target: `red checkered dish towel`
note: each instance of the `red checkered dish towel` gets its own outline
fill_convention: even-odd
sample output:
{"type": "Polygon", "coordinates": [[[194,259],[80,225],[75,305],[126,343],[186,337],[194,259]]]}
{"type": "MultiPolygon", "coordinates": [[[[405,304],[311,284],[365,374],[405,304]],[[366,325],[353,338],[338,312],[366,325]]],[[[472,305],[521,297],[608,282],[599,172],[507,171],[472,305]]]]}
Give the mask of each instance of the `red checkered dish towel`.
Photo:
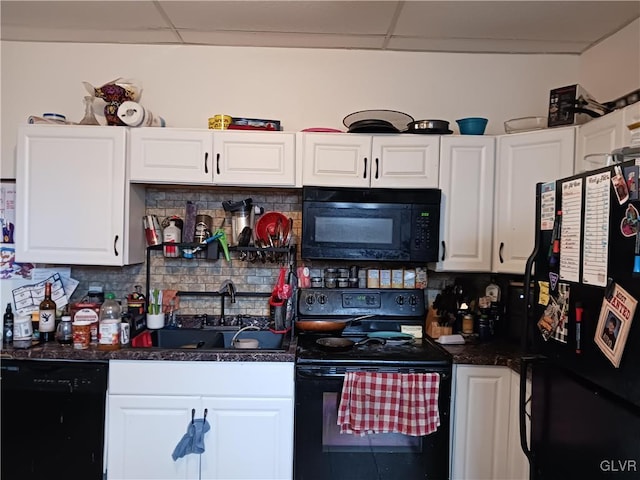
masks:
{"type": "Polygon", "coordinates": [[[440,424],[438,405],[439,385],[439,373],[413,373],[405,374],[397,373],[347,372],[345,376],[338,412],[338,423],[341,433],[350,433],[362,435],[369,433],[388,433],[392,432],[415,436],[423,436],[435,432],[440,424]]]}

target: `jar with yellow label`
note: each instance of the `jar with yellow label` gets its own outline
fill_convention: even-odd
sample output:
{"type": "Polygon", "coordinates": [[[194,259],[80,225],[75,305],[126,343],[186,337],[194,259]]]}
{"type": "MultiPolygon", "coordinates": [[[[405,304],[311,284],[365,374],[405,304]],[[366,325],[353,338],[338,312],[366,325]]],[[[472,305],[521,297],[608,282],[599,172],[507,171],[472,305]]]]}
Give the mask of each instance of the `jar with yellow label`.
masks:
{"type": "Polygon", "coordinates": [[[474,323],[474,319],[472,315],[470,314],[466,314],[463,316],[462,323],[462,333],[467,334],[472,334],[473,332],[474,323]]]}

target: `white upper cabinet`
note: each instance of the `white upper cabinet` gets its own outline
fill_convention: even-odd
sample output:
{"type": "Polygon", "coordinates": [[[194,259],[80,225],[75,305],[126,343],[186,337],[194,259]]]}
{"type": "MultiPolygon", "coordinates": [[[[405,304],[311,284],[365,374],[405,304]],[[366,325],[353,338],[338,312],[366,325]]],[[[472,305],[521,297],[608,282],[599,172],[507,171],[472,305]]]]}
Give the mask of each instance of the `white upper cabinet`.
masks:
{"type": "Polygon", "coordinates": [[[17,143],[16,260],[20,262],[63,264],[119,266],[143,262],[145,253],[145,243],[142,222],[145,207],[144,188],[140,186],[130,186],[126,179],[126,151],[127,129],[121,127],[32,125],[20,126],[17,143]]]}
{"type": "Polygon", "coordinates": [[[214,184],[222,185],[253,186],[296,186],[295,133],[275,132],[260,132],[230,131],[214,131],[214,184]]]}
{"type": "Polygon", "coordinates": [[[300,133],[299,142],[301,146],[302,180],[303,185],[342,187],[411,188],[438,188],[439,155],[440,136],[411,134],[393,135],[384,135],[325,133],[300,133]]]}
{"type": "Polygon", "coordinates": [[[129,153],[130,159],[130,178],[132,182],[175,184],[188,184],[211,185],[213,181],[213,136],[209,130],[194,130],[167,128],[131,128],[129,153]]]}
{"type": "Polygon", "coordinates": [[[442,191],[442,197],[440,221],[440,245],[439,260],[435,267],[435,271],[467,271],[490,272],[491,266],[495,160],[495,138],[487,136],[444,136],[441,140],[439,187],[442,191]]]}
{"type": "Polygon", "coordinates": [[[535,203],[535,187],[538,182],[553,181],[573,174],[574,144],[574,135],[575,127],[549,129],[499,136],[496,169],[496,185],[493,252],[492,260],[494,272],[503,273],[524,274],[526,261],[532,251],[534,243],[535,203]]]}
{"type": "Polygon", "coordinates": [[[131,182],[172,184],[260,186],[296,186],[295,134],[279,132],[253,132],[196,130],[150,127],[131,129],[130,160],[131,182]]]}
{"type": "Polygon", "coordinates": [[[607,154],[616,149],[629,145],[631,134],[627,126],[640,120],[640,102],[631,105],[590,121],[578,127],[576,140],[575,173],[580,173],[606,166],[607,154]]]}

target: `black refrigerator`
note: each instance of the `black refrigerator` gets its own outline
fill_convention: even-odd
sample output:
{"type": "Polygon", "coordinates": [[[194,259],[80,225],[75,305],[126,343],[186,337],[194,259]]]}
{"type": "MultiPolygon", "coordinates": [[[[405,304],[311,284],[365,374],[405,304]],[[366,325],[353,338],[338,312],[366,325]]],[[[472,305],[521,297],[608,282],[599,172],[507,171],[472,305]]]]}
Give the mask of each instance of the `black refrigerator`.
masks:
{"type": "Polygon", "coordinates": [[[538,480],[573,479],[640,479],[640,320],[636,303],[640,296],[640,234],[638,181],[638,164],[625,158],[620,163],[537,186],[536,197],[536,235],[534,251],[528,260],[525,275],[528,303],[522,343],[526,355],[522,360],[520,395],[520,430],[522,447],[531,465],[530,478],[538,480]],[[527,378],[531,382],[530,393],[526,386],[527,378]]]}

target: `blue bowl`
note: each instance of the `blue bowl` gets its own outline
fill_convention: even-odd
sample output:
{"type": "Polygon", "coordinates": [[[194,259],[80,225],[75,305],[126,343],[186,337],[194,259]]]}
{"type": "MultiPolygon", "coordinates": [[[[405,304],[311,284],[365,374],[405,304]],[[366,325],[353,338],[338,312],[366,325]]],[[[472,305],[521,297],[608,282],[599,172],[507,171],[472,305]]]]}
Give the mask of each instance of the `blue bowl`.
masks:
{"type": "Polygon", "coordinates": [[[485,131],[486,126],[488,122],[488,119],[479,117],[470,117],[461,119],[455,121],[459,125],[460,134],[465,135],[483,135],[485,131]]]}

